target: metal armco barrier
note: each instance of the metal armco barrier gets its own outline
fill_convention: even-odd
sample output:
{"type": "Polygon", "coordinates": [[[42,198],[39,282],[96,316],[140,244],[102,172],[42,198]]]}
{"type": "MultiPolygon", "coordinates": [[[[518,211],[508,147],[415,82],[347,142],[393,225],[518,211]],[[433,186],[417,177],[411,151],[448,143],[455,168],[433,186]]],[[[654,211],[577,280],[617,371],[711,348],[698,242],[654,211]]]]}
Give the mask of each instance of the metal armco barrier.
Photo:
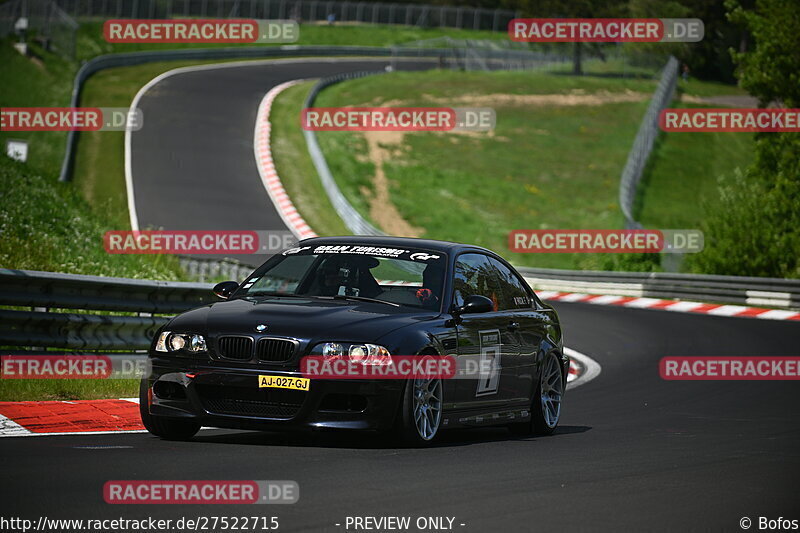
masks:
{"type": "Polygon", "coordinates": [[[6,269],[0,269],[0,306],[28,308],[26,310],[0,309],[0,346],[13,347],[52,347],[73,350],[136,350],[147,349],[157,329],[167,320],[167,316],[151,316],[176,314],[218,300],[212,292],[210,284],[141,280],[6,269]],[[100,314],[99,310],[116,314],[100,314]]]}
{"type": "MultiPolygon", "coordinates": [[[[327,195],[338,215],[352,233],[358,235],[386,235],[382,231],[374,226],[359,213],[346,198],[337,185],[317,140],[315,132],[310,130],[303,130],[309,153],[327,195]]],[[[315,84],[309,93],[304,104],[304,108],[312,107],[317,96],[325,88],[343,81],[384,73],[386,71],[361,71],[363,72],[347,73],[324,78],[315,84]]]]}
{"type": "MultiPolygon", "coordinates": [[[[0,269],[0,307],[21,307],[26,309],[0,309],[0,345],[6,351],[45,347],[76,351],[87,350],[143,350],[148,348],[157,329],[173,314],[217,301],[211,290],[211,284],[141,280],[17,270],[0,269]],[[121,315],[122,311],[146,316],[121,315]],[[63,310],[82,310],[70,313],[63,310]]],[[[678,274],[579,271],[526,268],[519,268],[520,272],[535,289],[674,299],[800,309],[800,280],[678,274]]]]}
{"type": "Polygon", "coordinates": [[[520,272],[534,289],[565,292],[578,292],[664,299],[691,300],[703,302],[772,307],[788,309],[800,309],[800,280],[729,276],[662,273],[606,272],[600,271],[577,271],[550,269],[519,268],[520,272]]]}

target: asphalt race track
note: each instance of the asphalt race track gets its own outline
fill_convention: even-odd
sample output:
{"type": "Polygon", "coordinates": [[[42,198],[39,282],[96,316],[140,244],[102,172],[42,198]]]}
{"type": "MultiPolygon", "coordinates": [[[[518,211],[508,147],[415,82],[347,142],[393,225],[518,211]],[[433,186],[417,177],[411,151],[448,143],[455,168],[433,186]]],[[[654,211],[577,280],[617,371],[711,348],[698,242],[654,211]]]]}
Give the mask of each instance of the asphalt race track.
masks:
{"type": "MultiPolygon", "coordinates": [[[[285,225],[275,209],[260,179],[253,151],[253,131],[259,102],[272,87],[291,80],[323,77],[341,73],[383,69],[391,63],[385,60],[318,60],[309,61],[272,61],[184,72],[164,78],[144,93],[138,105],[144,116],[144,127],[131,135],[131,173],[140,229],[195,230],[262,230],[285,231],[285,225]]],[[[422,61],[398,61],[396,69],[417,70],[431,68],[434,63],[422,61]]],[[[265,256],[243,255],[233,257],[246,264],[259,265],[265,260],[265,256]]]]}
{"type": "Polygon", "coordinates": [[[569,346],[594,357],[604,368],[598,378],[567,393],[560,429],[553,437],[517,439],[501,428],[452,431],[433,449],[398,449],[370,434],[332,433],[283,435],[215,430],[202,432],[192,443],[165,442],[146,434],[12,438],[0,439],[4,478],[14,480],[3,484],[2,513],[34,518],[46,511],[51,518],[148,517],[278,515],[282,531],[344,531],[344,517],[369,515],[454,516],[457,531],[523,531],[577,529],[738,530],[742,516],[797,517],[800,468],[800,389],[797,382],[667,382],[658,377],[658,361],[664,355],[796,355],[800,324],[778,321],[716,317],[578,304],[558,304],[569,346]],[[295,505],[254,506],[137,506],[104,504],[102,486],[110,479],[291,479],[300,483],[300,501],[295,505]]]}

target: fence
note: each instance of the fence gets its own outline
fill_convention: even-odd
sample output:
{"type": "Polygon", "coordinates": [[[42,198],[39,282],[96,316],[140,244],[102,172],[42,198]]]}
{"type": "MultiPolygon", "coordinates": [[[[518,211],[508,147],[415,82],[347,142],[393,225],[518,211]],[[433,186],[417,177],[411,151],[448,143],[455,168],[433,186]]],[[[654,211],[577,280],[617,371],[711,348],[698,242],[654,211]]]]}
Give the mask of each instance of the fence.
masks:
{"type": "Polygon", "coordinates": [[[521,43],[505,40],[458,39],[449,37],[442,37],[406,43],[393,47],[394,53],[406,57],[413,53],[426,54],[432,49],[442,49],[442,67],[471,71],[476,70],[488,71],[495,70],[536,70],[565,64],[573,61],[565,47],[559,43],[546,45],[540,49],[532,46],[528,43],[521,43]]]}
{"type": "Polygon", "coordinates": [[[221,281],[234,280],[241,280],[250,275],[256,267],[243,264],[234,260],[214,260],[202,259],[186,256],[179,256],[179,263],[182,269],[191,279],[195,279],[201,282],[212,281],[219,278],[221,281]]]}
{"type": "Polygon", "coordinates": [[[74,17],[139,18],[203,17],[208,18],[243,17],[260,19],[293,19],[301,21],[326,21],[329,15],[333,15],[337,23],[358,22],[376,24],[391,24],[424,27],[448,27],[479,30],[506,31],[509,21],[518,15],[510,10],[428,5],[318,0],[92,0],[56,0],[60,7],[74,17]]]}
{"type": "MultiPolygon", "coordinates": [[[[74,351],[114,350],[131,351],[147,349],[158,328],[169,319],[165,315],[177,313],[219,300],[211,293],[211,284],[139,280],[4,269],[0,269],[0,306],[14,306],[16,309],[0,309],[0,344],[6,350],[45,347],[74,351]],[[64,310],[81,310],[70,313],[64,310]]],[[[540,290],[577,291],[629,296],[680,299],[749,305],[758,305],[796,309],[800,308],[800,280],[645,273],[601,272],[521,268],[521,272],[531,286],[540,290]]]]}
{"type": "Polygon", "coordinates": [[[664,68],[658,85],[638,131],[621,176],[619,196],[620,206],[625,218],[625,226],[629,229],[637,229],[642,227],[635,219],[633,211],[637,193],[637,188],[646,166],[654,144],[659,132],[658,121],[660,112],[669,105],[674,93],[678,76],[678,60],[671,55],[664,68]]]}
{"type": "Polygon", "coordinates": [[[28,32],[33,32],[46,48],[52,48],[59,53],[73,59],[76,52],[76,37],[78,24],[70,17],[52,0],[11,0],[0,5],[0,38],[15,32],[15,23],[21,18],[27,19],[28,25],[28,32]]]}

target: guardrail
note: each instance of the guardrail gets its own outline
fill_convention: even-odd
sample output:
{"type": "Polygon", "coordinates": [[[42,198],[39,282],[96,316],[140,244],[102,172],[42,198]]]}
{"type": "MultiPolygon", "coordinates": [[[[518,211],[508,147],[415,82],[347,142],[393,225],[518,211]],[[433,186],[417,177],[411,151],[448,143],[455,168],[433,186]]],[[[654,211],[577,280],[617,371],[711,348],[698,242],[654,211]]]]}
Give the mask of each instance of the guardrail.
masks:
{"type": "Polygon", "coordinates": [[[17,309],[0,309],[0,346],[19,347],[48,347],[79,351],[110,350],[138,350],[147,349],[158,328],[166,322],[168,316],[154,316],[179,313],[217,300],[211,291],[211,285],[198,283],[153,281],[20,270],[0,269],[0,306],[17,309]]]}
{"type": "Polygon", "coordinates": [[[558,269],[518,268],[533,289],[564,292],[578,292],[664,299],[691,300],[703,302],[772,307],[788,309],[800,309],[800,280],[769,278],[665,273],[648,273],[556,270],[558,269]]]}
{"type": "MultiPolygon", "coordinates": [[[[147,349],[158,328],[168,320],[168,316],[216,301],[209,284],[128,279],[19,270],[0,269],[0,323],[0,344],[5,350],[44,347],[83,352],[103,350],[135,351],[147,349]]],[[[576,271],[528,268],[518,269],[534,289],[699,301],[800,309],[800,280],[678,274],[576,271]]]]}
{"type": "MultiPolygon", "coordinates": [[[[327,195],[339,217],[353,234],[360,235],[386,235],[382,231],[371,224],[355,209],[340,190],[329,168],[314,131],[304,129],[303,133],[306,141],[309,153],[327,195]]],[[[382,73],[386,71],[361,71],[363,72],[348,73],[327,77],[322,79],[314,85],[308,95],[304,104],[304,108],[312,107],[317,96],[325,88],[343,81],[382,73]]]]}

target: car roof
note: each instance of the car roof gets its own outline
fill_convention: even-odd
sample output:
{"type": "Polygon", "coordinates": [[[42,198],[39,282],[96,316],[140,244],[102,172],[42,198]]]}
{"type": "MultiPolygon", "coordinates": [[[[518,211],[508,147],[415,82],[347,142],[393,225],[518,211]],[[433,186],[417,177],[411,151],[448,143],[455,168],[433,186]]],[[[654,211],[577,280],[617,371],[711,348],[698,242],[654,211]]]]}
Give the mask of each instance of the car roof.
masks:
{"type": "Polygon", "coordinates": [[[488,252],[497,255],[488,249],[473,245],[436,240],[405,237],[381,236],[333,236],[331,237],[319,237],[302,240],[299,244],[306,245],[310,244],[317,245],[340,244],[349,244],[375,246],[398,247],[407,247],[447,253],[454,253],[467,250],[474,251],[488,252]]]}

